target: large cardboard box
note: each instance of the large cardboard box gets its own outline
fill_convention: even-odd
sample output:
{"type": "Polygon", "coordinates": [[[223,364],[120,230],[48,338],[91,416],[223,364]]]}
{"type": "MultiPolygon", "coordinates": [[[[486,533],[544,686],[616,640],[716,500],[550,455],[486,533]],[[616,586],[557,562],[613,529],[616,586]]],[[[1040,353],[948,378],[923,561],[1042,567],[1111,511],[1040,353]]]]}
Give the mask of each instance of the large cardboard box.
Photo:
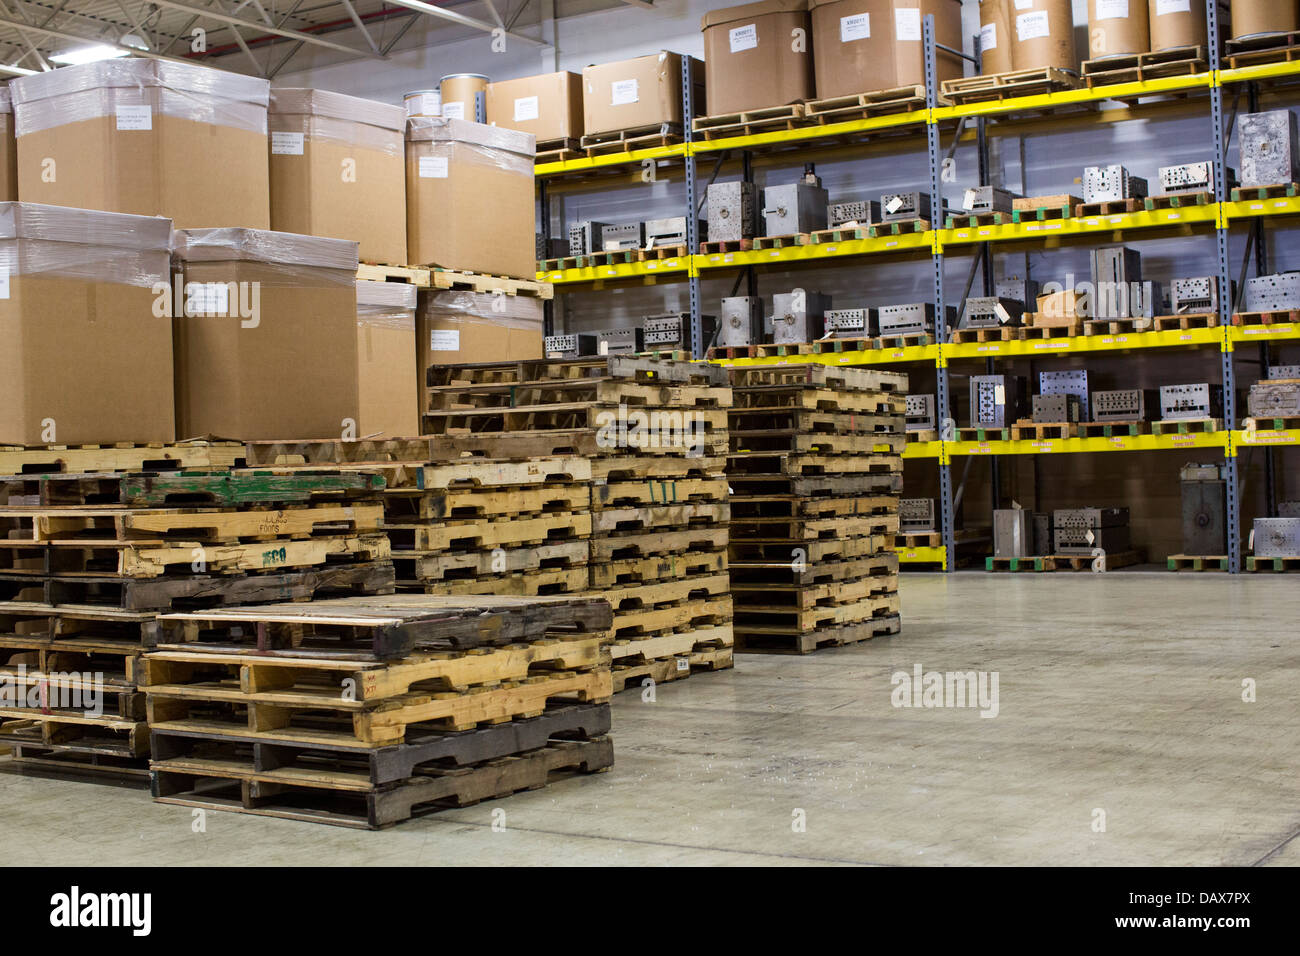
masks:
{"type": "Polygon", "coordinates": [[[420,294],[417,316],[417,370],[421,386],[422,408],[426,409],[427,368],[434,365],[533,359],[543,357],[543,304],[541,298],[456,291],[428,291],[420,294]]]}
{"type": "Polygon", "coordinates": [[[0,87],[0,201],[8,202],[18,200],[17,171],[17,155],[14,128],[14,119],[11,98],[7,87],[0,87]]]}
{"type": "Polygon", "coordinates": [[[408,121],[406,158],[408,257],[412,263],[527,279],[536,278],[536,221],[534,175],[535,140],[531,134],[461,120],[441,118],[412,118],[408,121]]]}
{"type": "Polygon", "coordinates": [[[817,97],[827,98],[891,88],[895,85],[894,43],[890,23],[892,15],[892,0],[810,0],[817,97]]]}
{"type": "Polygon", "coordinates": [[[807,0],[761,0],[756,2],[711,11],[705,14],[701,22],[706,64],[706,95],[710,116],[783,105],[814,98],[813,42],[807,0]]]}
{"type": "MultiPolygon", "coordinates": [[[[682,124],[682,60],[677,53],[661,52],[617,62],[584,67],[582,72],[584,125],[584,133],[589,136],[664,124],[682,124]]],[[[692,105],[695,116],[705,115],[707,110],[703,64],[691,57],[689,63],[692,79],[692,105]]]]}
{"type": "Polygon", "coordinates": [[[408,283],[358,280],[357,285],[357,328],[359,403],[358,437],[413,437],[420,434],[420,407],[421,382],[411,364],[412,356],[416,354],[416,286],[408,283]]]}
{"type": "Polygon", "coordinates": [[[401,107],[321,90],[277,88],[271,94],[269,114],[271,225],[275,231],[358,241],[360,259],[369,263],[406,264],[406,220],[404,148],[405,110],[401,107]]]}
{"type": "Polygon", "coordinates": [[[1151,48],[1147,0],[1088,0],[1089,59],[1149,52],[1151,48]]]}
{"type": "Polygon", "coordinates": [[[242,440],[299,440],[359,437],[358,349],[355,242],[257,230],[221,228],[178,231],[173,240],[185,308],[177,308],[173,324],[176,353],[176,402],[178,431],[186,437],[213,436],[242,440]]]}
{"type": "Polygon", "coordinates": [[[490,124],[532,134],[539,143],[555,140],[581,137],[584,131],[583,118],[582,77],[572,72],[560,72],[490,83],[487,90],[487,113],[490,124]]]}
{"type": "Polygon", "coordinates": [[[0,257],[5,278],[0,299],[0,442],[16,444],[146,442],[168,442],[176,439],[172,392],[172,334],[166,302],[171,224],[168,220],[15,202],[0,203],[0,257]]]}
{"type": "Polygon", "coordinates": [[[1003,0],[1013,4],[1010,17],[1012,68],[1016,70],[1036,70],[1051,67],[1073,71],[1078,69],[1078,58],[1076,48],[1072,0],[1003,0]]]}
{"type": "Polygon", "coordinates": [[[59,69],[17,78],[9,84],[14,103],[18,158],[19,195],[24,201],[172,218],[177,228],[233,226],[267,229],[270,224],[266,114],[269,90],[268,81],[221,70],[145,58],[124,58],[59,69]]]}
{"type": "MultiPolygon", "coordinates": [[[[894,86],[922,85],[925,81],[924,46],[922,36],[922,24],[925,16],[934,15],[937,43],[955,50],[963,49],[963,33],[961,19],[961,0],[893,0],[893,16],[894,58],[896,66],[894,86]]],[[[936,74],[938,82],[963,77],[964,61],[958,55],[939,50],[936,59],[936,74]]]]}

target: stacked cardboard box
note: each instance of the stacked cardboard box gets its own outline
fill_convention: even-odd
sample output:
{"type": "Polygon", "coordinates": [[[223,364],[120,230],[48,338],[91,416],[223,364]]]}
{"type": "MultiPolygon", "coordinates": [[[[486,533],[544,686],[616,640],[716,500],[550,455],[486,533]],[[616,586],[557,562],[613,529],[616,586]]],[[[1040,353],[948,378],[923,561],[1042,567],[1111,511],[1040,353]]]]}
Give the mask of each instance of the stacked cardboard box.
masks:
{"type": "Polygon", "coordinates": [[[139,691],[140,657],[152,642],[159,611],[343,594],[377,594],[393,590],[393,575],[377,497],[383,479],[338,470],[298,476],[228,471],[242,453],[241,445],[200,443],[166,447],[0,451],[0,466],[12,476],[0,479],[0,734],[0,741],[21,759],[139,774],[149,753],[144,699],[139,691]],[[143,471],[156,464],[178,465],[186,470],[143,471]],[[67,470],[21,474],[23,467],[67,470]]]}
{"type": "Polygon", "coordinates": [[[601,644],[610,620],[609,605],[599,600],[547,598],[396,596],[162,615],[160,644],[144,659],[143,680],[153,746],[151,773],[157,802],[378,829],[440,807],[469,804],[545,785],[552,774],[568,770],[595,772],[611,767],[609,662],[601,644]]]}
{"type": "Polygon", "coordinates": [[[419,434],[420,398],[420,378],[410,366],[411,356],[416,353],[416,320],[417,288],[409,283],[356,280],[359,411],[357,434],[363,437],[409,437],[419,434]]]}
{"type": "Polygon", "coordinates": [[[898,509],[902,480],[907,376],[898,373],[810,364],[732,368],[733,404],[730,416],[731,453],[727,472],[732,492],[730,559],[738,650],[807,653],[821,646],[850,643],[899,630],[897,559],[891,548],[899,526],[898,509]]]}
{"type": "Polygon", "coordinates": [[[579,139],[584,133],[583,117],[582,77],[574,72],[558,72],[542,75],[490,83],[487,90],[487,118],[492,125],[504,127],[533,135],[540,149],[544,143],[552,146],[579,139]]]}
{"type": "Polygon", "coordinates": [[[425,417],[425,431],[467,450],[469,443],[486,454],[507,436],[526,435],[534,456],[583,456],[590,464],[588,593],[608,598],[615,609],[611,636],[616,688],[643,677],[663,680],[688,675],[692,667],[714,669],[731,665],[731,607],[726,569],[727,485],[723,474],[729,394],[724,370],[695,363],[624,356],[429,368],[430,408],[425,417]]]}
{"type": "Polygon", "coordinates": [[[542,357],[544,308],[543,298],[530,295],[510,295],[460,290],[429,290],[420,294],[417,315],[417,376],[422,392],[422,408],[427,408],[427,395],[424,395],[426,370],[431,366],[534,359],[542,357]]]}
{"type": "Polygon", "coordinates": [[[0,202],[12,202],[18,200],[17,157],[12,100],[10,90],[6,86],[0,89],[0,202]]]}

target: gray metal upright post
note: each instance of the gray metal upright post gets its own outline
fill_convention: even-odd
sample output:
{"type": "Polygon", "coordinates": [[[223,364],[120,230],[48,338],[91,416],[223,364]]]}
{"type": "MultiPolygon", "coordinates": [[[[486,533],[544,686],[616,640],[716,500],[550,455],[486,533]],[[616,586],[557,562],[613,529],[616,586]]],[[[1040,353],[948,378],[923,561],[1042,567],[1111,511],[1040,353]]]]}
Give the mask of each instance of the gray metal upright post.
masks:
{"type": "MultiPolygon", "coordinates": [[[[1219,321],[1224,333],[1224,347],[1221,354],[1223,397],[1223,412],[1226,429],[1236,428],[1237,420],[1234,354],[1228,349],[1232,306],[1228,223],[1219,221],[1216,225],[1216,236],[1219,280],[1219,321]]],[[[1229,571],[1235,574],[1241,571],[1240,500],[1237,455],[1229,454],[1226,458],[1226,522],[1229,571]]],[[[1216,83],[1210,89],[1215,169],[1216,200],[1221,203],[1228,199],[1227,161],[1227,142],[1224,124],[1223,95],[1221,86],[1216,83]]],[[[1217,71],[1219,64],[1220,35],[1217,2],[1206,3],[1207,32],[1212,68],[1217,71]]]]}
{"type": "MultiPolygon", "coordinates": [[[[693,119],[692,74],[692,58],[687,55],[681,55],[681,66],[683,136],[688,154],[684,157],[687,219],[686,227],[688,262],[699,252],[697,183],[694,157],[690,153],[693,119]]],[[[707,345],[703,339],[700,281],[695,269],[691,267],[688,277],[691,338],[695,358],[704,359],[707,345]]]]}
{"type": "MultiPolygon", "coordinates": [[[[955,570],[956,558],[951,467],[941,456],[939,470],[941,527],[948,573],[955,570]]],[[[938,126],[927,117],[927,146],[930,176],[931,228],[935,229],[942,219],[941,152],[938,126]]],[[[927,111],[938,107],[937,56],[934,15],[927,15],[923,22],[923,38],[927,111]]],[[[935,250],[932,255],[935,313],[935,332],[941,348],[947,340],[943,254],[935,250]]],[[[941,455],[946,453],[946,421],[950,415],[949,383],[946,363],[940,362],[937,368],[936,416],[939,420],[941,455]]]]}

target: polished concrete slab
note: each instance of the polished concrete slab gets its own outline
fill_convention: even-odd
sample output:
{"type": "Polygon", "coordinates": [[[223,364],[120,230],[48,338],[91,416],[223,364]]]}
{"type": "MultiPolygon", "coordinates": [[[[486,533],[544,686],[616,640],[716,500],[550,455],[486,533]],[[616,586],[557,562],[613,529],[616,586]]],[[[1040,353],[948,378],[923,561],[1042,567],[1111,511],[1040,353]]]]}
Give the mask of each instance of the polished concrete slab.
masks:
{"type": "Polygon", "coordinates": [[[1122,573],[1106,574],[911,575],[903,583],[904,628],[901,635],[804,657],[742,656],[735,671],[704,675],[615,699],[615,769],[487,804],[427,816],[378,834],[228,813],[207,813],[205,832],[194,833],[190,810],[153,804],[138,790],[0,773],[0,841],[9,864],[791,864],[1300,864],[1300,643],[1300,589],[1294,576],[1122,573]],[[918,665],[924,673],[985,672],[986,713],[997,673],[996,716],[984,717],[980,707],[895,707],[918,665]],[[1243,700],[1243,682],[1253,682],[1254,702],[1243,700]]]}

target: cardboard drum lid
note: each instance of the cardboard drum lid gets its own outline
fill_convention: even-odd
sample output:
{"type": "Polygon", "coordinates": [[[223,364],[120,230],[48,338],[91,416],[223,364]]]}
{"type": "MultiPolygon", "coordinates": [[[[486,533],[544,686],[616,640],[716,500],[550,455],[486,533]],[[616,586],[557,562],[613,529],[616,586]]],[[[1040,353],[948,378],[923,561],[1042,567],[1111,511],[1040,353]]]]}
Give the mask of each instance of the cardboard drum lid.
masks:
{"type": "Polygon", "coordinates": [[[1076,71],[1079,65],[1075,41],[1073,10],[1071,0],[1005,0],[1010,6],[1010,27],[1013,69],[1018,71],[1052,68],[1076,71]]]}
{"type": "Polygon", "coordinates": [[[811,17],[817,97],[822,99],[890,88],[895,85],[894,43],[892,32],[892,0],[811,0],[811,17]]]}
{"type": "Polygon", "coordinates": [[[1205,0],[1149,0],[1149,16],[1151,49],[1155,51],[1192,46],[1205,46],[1207,42],[1207,30],[1205,0]]]}
{"type": "Polygon", "coordinates": [[[1231,0],[1231,36],[1235,39],[1275,32],[1291,32],[1300,30],[1300,5],[1294,0],[1231,0]]]}
{"type": "Polygon", "coordinates": [[[814,97],[812,44],[807,0],[762,0],[757,2],[710,11],[701,20],[705,51],[707,98],[710,116],[785,105],[814,97]]]}
{"type": "Polygon", "coordinates": [[[1151,48],[1149,27],[1148,6],[1146,0],[1088,0],[1089,58],[1093,59],[1114,56],[1149,52],[1151,48]]]}

